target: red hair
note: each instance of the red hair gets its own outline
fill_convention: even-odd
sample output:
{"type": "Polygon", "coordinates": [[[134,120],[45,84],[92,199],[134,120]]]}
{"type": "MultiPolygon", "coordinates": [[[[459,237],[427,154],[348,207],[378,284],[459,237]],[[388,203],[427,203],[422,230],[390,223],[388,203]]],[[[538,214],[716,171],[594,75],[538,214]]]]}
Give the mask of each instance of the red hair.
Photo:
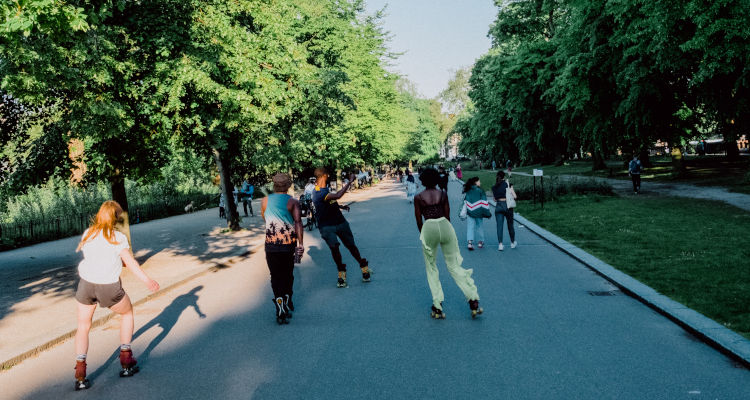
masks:
{"type": "Polygon", "coordinates": [[[115,201],[110,200],[104,202],[97,213],[90,226],[86,234],[79,243],[76,251],[79,251],[88,240],[94,238],[101,232],[104,238],[111,244],[118,244],[114,237],[115,225],[119,220],[123,210],[119,204],[115,201]]]}

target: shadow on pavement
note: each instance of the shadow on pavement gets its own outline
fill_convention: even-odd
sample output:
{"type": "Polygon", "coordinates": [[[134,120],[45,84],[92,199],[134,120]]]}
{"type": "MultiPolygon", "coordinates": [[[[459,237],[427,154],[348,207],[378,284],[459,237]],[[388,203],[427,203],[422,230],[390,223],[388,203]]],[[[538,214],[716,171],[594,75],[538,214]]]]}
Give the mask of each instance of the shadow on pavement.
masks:
{"type": "MultiPolygon", "coordinates": [[[[154,327],[160,327],[161,331],[149,344],[142,352],[134,349],[139,366],[146,365],[150,354],[167,336],[177,322],[182,313],[190,307],[194,308],[201,320],[207,317],[200,309],[197,303],[199,296],[196,294],[204,288],[201,284],[187,293],[176,297],[162,312],[147,323],[134,333],[132,341],[134,341],[150,329],[154,327]]],[[[92,383],[99,376],[108,369],[111,364],[119,359],[119,348],[117,348],[103,364],[88,376],[92,383]]]]}

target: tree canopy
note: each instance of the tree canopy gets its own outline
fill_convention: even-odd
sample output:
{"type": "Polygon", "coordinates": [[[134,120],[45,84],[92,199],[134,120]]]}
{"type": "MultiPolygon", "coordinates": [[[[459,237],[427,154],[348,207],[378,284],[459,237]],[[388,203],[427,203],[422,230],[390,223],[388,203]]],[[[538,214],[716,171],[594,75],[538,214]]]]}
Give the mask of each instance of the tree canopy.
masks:
{"type": "Polygon", "coordinates": [[[463,135],[462,150],[471,154],[516,158],[529,162],[558,162],[577,153],[591,153],[597,161],[617,150],[626,153],[644,151],[659,139],[678,149],[691,139],[711,131],[724,136],[730,157],[738,151],[734,143],[741,132],[746,133],[750,80],[749,68],[750,3],[742,0],[707,1],[701,0],[661,1],[523,0],[499,4],[498,15],[489,32],[493,45],[491,50],[477,61],[472,70],[469,95],[474,104],[469,115],[457,124],[455,130],[463,135]]]}
{"type": "MultiPolygon", "coordinates": [[[[345,168],[435,157],[447,131],[436,106],[398,85],[400,77],[385,68],[394,56],[386,49],[388,34],[381,28],[382,13],[366,15],[362,0],[240,0],[221,2],[202,0],[28,0],[21,2],[5,2],[0,7],[5,22],[0,27],[0,88],[4,97],[0,122],[14,125],[13,136],[2,137],[14,146],[34,147],[51,155],[48,165],[35,167],[35,174],[43,180],[52,173],[63,175],[70,163],[67,146],[76,140],[84,145],[80,161],[86,165],[85,181],[107,180],[112,184],[113,196],[127,208],[124,178],[146,181],[160,178],[166,164],[184,161],[195,164],[195,157],[214,161],[221,178],[222,190],[229,200],[232,189],[245,174],[262,178],[275,171],[301,172],[319,164],[345,168]],[[24,122],[36,118],[28,112],[11,112],[12,108],[44,110],[46,117],[32,124],[24,122]]],[[[6,185],[18,157],[4,150],[2,185],[6,185]]],[[[237,216],[230,204],[230,225],[236,227],[237,216]]],[[[27,179],[13,190],[36,183],[27,179]]]]}

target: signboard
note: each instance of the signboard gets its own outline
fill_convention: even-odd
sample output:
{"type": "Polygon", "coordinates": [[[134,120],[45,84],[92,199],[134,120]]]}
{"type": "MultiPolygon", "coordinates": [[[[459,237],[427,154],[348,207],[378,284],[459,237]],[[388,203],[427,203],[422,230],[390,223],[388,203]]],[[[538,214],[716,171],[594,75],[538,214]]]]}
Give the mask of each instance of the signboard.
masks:
{"type": "Polygon", "coordinates": [[[533,169],[533,176],[543,176],[543,170],[539,169],[533,169]]]}

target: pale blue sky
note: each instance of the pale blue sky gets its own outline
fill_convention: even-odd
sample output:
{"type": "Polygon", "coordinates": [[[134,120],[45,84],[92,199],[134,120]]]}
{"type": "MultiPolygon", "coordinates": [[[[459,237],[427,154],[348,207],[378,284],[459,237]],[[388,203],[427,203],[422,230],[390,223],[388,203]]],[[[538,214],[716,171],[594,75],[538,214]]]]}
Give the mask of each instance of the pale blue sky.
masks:
{"type": "Polygon", "coordinates": [[[474,61],[490,48],[490,41],[487,37],[489,26],[494,20],[498,10],[493,0],[366,0],[367,10],[371,13],[387,5],[384,27],[394,37],[388,47],[395,52],[405,52],[396,63],[394,69],[416,84],[421,94],[429,98],[434,97],[445,88],[453,70],[473,65],[474,61]]]}

